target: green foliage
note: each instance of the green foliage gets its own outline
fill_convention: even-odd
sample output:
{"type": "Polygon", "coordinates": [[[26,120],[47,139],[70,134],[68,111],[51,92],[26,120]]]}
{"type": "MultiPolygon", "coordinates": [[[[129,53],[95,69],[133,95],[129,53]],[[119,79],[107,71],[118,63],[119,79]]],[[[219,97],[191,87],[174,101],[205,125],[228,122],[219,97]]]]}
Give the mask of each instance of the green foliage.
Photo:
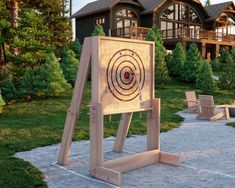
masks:
{"type": "Polygon", "coordinates": [[[221,64],[219,60],[220,59],[215,59],[211,61],[211,66],[213,71],[216,72],[221,70],[221,64]]]}
{"type": "Polygon", "coordinates": [[[2,97],[1,92],[0,93],[0,106],[4,106],[6,104],[2,97]]]}
{"type": "Polygon", "coordinates": [[[204,61],[201,66],[199,70],[199,72],[197,76],[196,83],[196,87],[200,88],[204,93],[212,92],[216,90],[217,88],[216,84],[213,78],[213,72],[211,67],[209,63],[210,62],[204,61]]]}
{"type": "Polygon", "coordinates": [[[65,45],[70,43],[72,39],[72,33],[71,24],[69,19],[66,15],[68,7],[68,0],[64,0],[65,6],[61,6],[61,1],[57,0],[24,0],[25,4],[22,4],[22,8],[29,8],[36,9],[45,18],[44,21],[45,24],[48,25],[49,32],[53,37],[48,41],[51,45],[62,48],[65,45]]]}
{"type": "Polygon", "coordinates": [[[45,55],[51,47],[49,43],[52,36],[50,32],[49,31],[48,26],[44,21],[45,17],[44,17],[34,9],[24,9],[24,11],[21,11],[19,15],[19,23],[18,27],[14,30],[12,30],[12,34],[15,37],[11,39],[11,47],[13,53],[13,49],[17,49],[17,53],[11,55],[13,59],[13,61],[17,64],[28,64],[30,65],[38,63],[42,63],[42,61],[45,55]]]}
{"type": "Polygon", "coordinates": [[[231,89],[235,89],[235,63],[233,62],[229,62],[223,65],[223,67],[222,71],[223,71],[221,75],[220,80],[219,86],[221,89],[225,89],[229,90],[231,89]]]}
{"type": "Polygon", "coordinates": [[[22,89],[21,93],[23,93],[28,96],[57,96],[62,93],[66,91],[70,88],[70,85],[65,81],[64,76],[59,64],[54,54],[53,53],[46,55],[46,63],[44,64],[39,68],[34,69],[30,68],[26,71],[24,78],[22,82],[22,89]]]}
{"type": "Polygon", "coordinates": [[[15,86],[11,80],[5,80],[7,81],[2,81],[4,82],[0,83],[0,86],[3,98],[6,102],[8,102],[16,100],[18,98],[18,94],[16,89],[15,86]]]}
{"type": "Polygon", "coordinates": [[[102,25],[97,24],[94,29],[92,33],[92,36],[105,36],[105,33],[103,28],[102,25]]]}
{"type": "Polygon", "coordinates": [[[189,83],[194,83],[196,82],[196,78],[199,70],[202,63],[202,59],[199,51],[196,44],[194,43],[193,42],[190,46],[189,50],[187,52],[186,57],[186,61],[184,67],[184,72],[183,77],[184,81],[191,82],[189,83]]]}
{"type": "Polygon", "coordinates": [[[69,46],[70,49],[74,51],[73,52],[75,53],[77,59],[80,60],[81,50],[82,50],[82,46],[77,38],[76,40],[72,42],[69,46]]]}
{"type": "Polygon", "coordinates": [[[211,5],[211,1],[210,0],[206,0],[205,2],[205,6],[210,6],[211,5]]]}
{"type": "Polygon", "coordinates": [[[181,79],[182,79],[184,72],[184,65],[186,61],[186,56],[185,52],[181,43],[177,43],[175,50],[173,52],[173,56],[171,65],[169,71],[170,69],[170,74],[175,77],[181,79]]]}
{"type": "Polygon", "coordinates": [[[163,40],[159,31],[158,32],[158,28],[154,25],[148,33],[147,32],[146,39],[148,41],[154,41],[155,45],[155,80],[156,86],[161,86],[165,84],[169,79],[169,75],[167,67],[165,61],[167,56],[167,52],[163,44],[163,40]]]}
{"type": "Polygon", "coordinates": [[[78,67],[79,61],[74,57],[76,57],[75,53],[71,50],[65,47],[64,48],[62,52],[63,53],[62,58],[60,65],[63,71],[64,76],[68,83],[70,83],[72,87],[74,87],[77,73],[78,69],[78,67]]]}
{"type": "Polygon", "coordinates": [[[229,51],[223,48],[220,50],[220,55],[219,60],[222,65],[228,63],[232,62],[232,60],[233,62],[232,57],[229,51]]]}

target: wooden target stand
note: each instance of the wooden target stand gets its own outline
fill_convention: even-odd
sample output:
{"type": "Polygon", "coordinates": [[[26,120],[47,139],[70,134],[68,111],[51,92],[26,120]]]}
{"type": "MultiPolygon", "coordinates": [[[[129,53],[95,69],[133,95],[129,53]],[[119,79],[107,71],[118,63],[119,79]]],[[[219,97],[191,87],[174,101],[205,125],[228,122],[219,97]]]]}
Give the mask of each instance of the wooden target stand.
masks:
{"type": "Polygon", "coordinates": [[[85,39],[84,43],[78,72],[70,108],[67,114],[58,160],[58,164],[63,165],[68,165],[69,156],[73,133],[76,121],[80,114],[82,98],[90,65],[92,74],[92,99],[89,106],[90,112],[90,175],[94,177],[116,185],[121,185],[121,173],[157,163],[164,163],[176,166],[180,165],[179,156],[173,154],[160,151],[160,99],[154,97],[154,81],[155,69],[154,65],[155,57],[155,46],[153,42],[149,42],[134,40],[105,37],[91,37],[85,39]],[[125,139],[127,135],[133,112],[148,111],[147,124],[147,151],[142,153],[138,153],[134,155],[107,161],[104,160],[103,137],[103,115],[122,114],[115,143],[113,149],[114,152],[122,152],[125,139]]]}

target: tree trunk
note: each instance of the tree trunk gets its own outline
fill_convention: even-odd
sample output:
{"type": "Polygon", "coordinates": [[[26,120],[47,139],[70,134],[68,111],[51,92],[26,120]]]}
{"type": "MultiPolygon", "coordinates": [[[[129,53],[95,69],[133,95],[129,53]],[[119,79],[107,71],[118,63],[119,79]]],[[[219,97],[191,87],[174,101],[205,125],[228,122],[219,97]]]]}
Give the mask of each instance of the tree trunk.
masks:
{"type": "Polygon", "coordinates": [[[16,28],[18,25],[18,20],[17,22],[18,17],[19,7],[19,0],[12,0],[11,3],[12,3],[11,6],[11,23],[13,28],[16,28]]]}
{"type": "Polygon", "coordinates": [[[70,18],[72,15],[72,0],[70,0],[70,18]]]}

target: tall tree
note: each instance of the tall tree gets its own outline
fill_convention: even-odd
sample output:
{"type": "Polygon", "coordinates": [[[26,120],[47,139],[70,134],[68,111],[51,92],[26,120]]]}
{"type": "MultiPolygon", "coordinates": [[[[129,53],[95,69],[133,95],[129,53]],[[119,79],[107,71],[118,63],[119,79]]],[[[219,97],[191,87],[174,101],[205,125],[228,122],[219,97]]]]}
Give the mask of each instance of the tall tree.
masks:
{"type": "Polygon", "coordinates": [[[98,25],[100,24],[96,25],[92,33],[92,36],[105,36],[105,33],[103,28],[102,25],[98,25]]]}
{"type": "Polygon", "coordinates": [[[210,62],[204,61],[202,64],[202,65],[199,70],[199,72],[196,79],[196,86],[202,90],[202,91],[206,93],[215,91],[217,88],[216,84],[213,78],[213,72],[210,64],[208,63],[210,62]]]}
{"type": "Polygon", "coordinates": [[[184,70],[184,66],[186,59],[186,54],[183,47],[181,43],[179,43],[181,42],[177,43],[176,47],[173,52],[173,54],[172,63],[170,65],[172,66],[169,67],[171,75],[176,77],[178,78],[182,78],[182,77],[184,70]]]}
{"type": "Polygon", "coordinates": [[[150,41],[154,41],[155,45],[155,78],[156,86],[161,86],[165,84],[169,79],[169,75],[167,67],[165,61],[166,55],[167,57],[167,52],[164,46],[162,37],[159,31],[158,30],[157,26],[154,25],[151,29],[147,34],[146,36],[146,40],[150,41]]]}
{"type": "Polygon", "coordinates": [[[199,51],[196,44],[194,43],[193,42],[190,46],[189,50],[187,52],[186,56],[186,60],[184,68],[184,73],[183,77],[185,81],[193,83],[195,83],[196,79],[196,77],[200,68],[202,59],[199,51]]]}
{"type": "Polygon", "coordinates": [[[210,6],[211,5],[211,1],[210,0],[206,0],[205,5],[206,6],[210,6]]]}
{"type": "Polygon", "coordinates": [[[70,5],[70,12],[69,10],[70,16],[71,18],[72,14],[72,10],[73,2],[74,1],[70,0],[69,7],[70,5]]]}

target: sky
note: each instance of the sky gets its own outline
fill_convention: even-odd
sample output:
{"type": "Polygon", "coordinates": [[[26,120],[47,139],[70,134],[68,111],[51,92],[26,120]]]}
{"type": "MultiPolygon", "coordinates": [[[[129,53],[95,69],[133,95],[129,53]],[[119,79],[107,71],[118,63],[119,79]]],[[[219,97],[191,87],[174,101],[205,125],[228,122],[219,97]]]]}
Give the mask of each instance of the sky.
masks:
{"type": "MultiPolygon", "coordinates": [[[[96,1],[94,0],[73,0],[73,13],[77,12],[79,9],[80,9],[85,5],[90,2],[96,1]]],[[[228,1],[231,1],[229,0],[211,0],[211,3],[214,4],[220,3],[228,1]]],[[[204,5],[205,0],[201,0],[201,1],[204,5]]],[[[235,0],[232,1],[235,3],[235,0]]]]}

